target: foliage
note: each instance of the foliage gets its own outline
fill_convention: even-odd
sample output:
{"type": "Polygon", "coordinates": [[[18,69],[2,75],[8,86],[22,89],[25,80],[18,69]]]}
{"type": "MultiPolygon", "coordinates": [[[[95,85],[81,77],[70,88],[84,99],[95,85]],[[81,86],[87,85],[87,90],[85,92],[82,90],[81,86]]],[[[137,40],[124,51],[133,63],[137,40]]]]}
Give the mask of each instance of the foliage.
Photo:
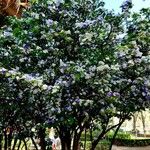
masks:
{"type": "MultiPolygon", "coordinates": [[[[126,132],[121,131],[123,132],[119,131],[116,136],[116,139],[131,139],[131,134],[126,132]]],[[[112,139],[114,134],[114,132],[110,132],[105,136],[109,139],[112,139]]]]}
{"type": "MultiPolygon", "coordinates": [[[[0,68],[1,66],[0,74],[1,82],[0,97],[2,106],[0,110],[2,112],[0,116],[1,124],[0,128],[3,130],[7,127],[12,127],[20,133],[26,133],[26,137],[31,137],[32,133],[31,131],[34,126],[36,134],[41,140],[41,149],[44,150],[45,145],[44,136],[46,127],[54,126],[57,130],[62,142],[62,149],[70,149],[72,139],[74,140],[73,149],[77,148],[81,134],[86,129],[93,131],[96,129],[100,132],[96,140],[92,140],[93,149],[107,132],[130,117],[134,112],[149,106],[149,68],[150,60],[149,55],[144,55],[139,46],[135,41],[137,35],[133,33],[134,37],[129,32],[129,27],[126,25],[127,34],[122,41],[118,36],[124,33],[124,29],[123,24],[126,18],[125,12],[117,15],[104,9],[104,3],[93,0],[77,1],[70,0],[66,1],[43,1],[39,3],[35,3],[30,10],[24,13],[24,17],[20,19],[13,18],[9,18],[9,22],[7,27],[3,27],[0,31],[0,68]],[[110,124],[112,117],[118,117],[120,121],[117,125],[110,124]]],[[[136,20],[132,22],[134,26],[138,27],[136,20]]],[[[141,42],[146,39],[142,36],[141,42]]],[[[148,21],[144,22],[147,26],[148,21]]]]}

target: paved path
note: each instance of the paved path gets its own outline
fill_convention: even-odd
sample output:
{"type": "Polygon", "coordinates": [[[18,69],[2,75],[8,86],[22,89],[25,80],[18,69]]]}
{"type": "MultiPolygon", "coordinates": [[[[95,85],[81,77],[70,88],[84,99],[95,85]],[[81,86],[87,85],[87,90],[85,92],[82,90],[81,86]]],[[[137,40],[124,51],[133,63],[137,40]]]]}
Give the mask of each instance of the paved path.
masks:
{"type": "Polygon", "coordinates": [[[150,146],[140,147],[131,147],[117,146],[113,146],[112,150],[150,150],[150,146]]]}

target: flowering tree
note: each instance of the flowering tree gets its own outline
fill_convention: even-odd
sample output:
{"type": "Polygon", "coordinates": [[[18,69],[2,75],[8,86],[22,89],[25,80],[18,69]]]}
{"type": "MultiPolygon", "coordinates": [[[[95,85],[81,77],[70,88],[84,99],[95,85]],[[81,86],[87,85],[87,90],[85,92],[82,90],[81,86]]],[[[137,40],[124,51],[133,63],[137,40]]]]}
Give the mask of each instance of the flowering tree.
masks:
{"type": "Polygon", "coordinates": [[[91,149],[94,149],[98,143],[109,130],[118,126],[134,112],[146,106],[147,105],[148,89],[148,85],[144,82],[145,74],[148,69],[148,55],[144,61],[145,56],[136,48],[135,44],[125,41],[123,46],[117,36],[123,32],[124,14],[117,15],[103,8],[104,3],[95,1],[60,1],[55,2],[49,1],[42,1],[38,4],[33,5],[31,11],[24,14],[24,17],[19,20],[15,18],[10,18],[9,27],[0,30],[1,39],[0,44],[1,49],[0,53],[1,71],[1,98],[3,103],[1,111],[6,113],[1,116],[1,129],[11,126],[22,128],[21,133],[28,131],[25,137],[29,137],[31,128],[35,126],[40,142],[41,150],[46,150],[45,135],[45,131],[46,127],[55,126],[61,140],[63,150],[67,150],[71,149],[71,142],[73,139],[73,149],[77,150],[82,132],[86,129],[94,130],[96,128],[101,131],[95,140],[91,138],[92,144],[91,149]],[[110,126],[111,117],[117,117],[121,120],[118,124],[110,126]],[[138,54],[140,60],[137,64],[134,63],[138,54]],[[143,87],[147,92],[144,96],[141,91],[143,87]],[[5,109],[9,106],[8,112],[5,109]],[[113,53],[117,51],[116,56],[113,53]]]}

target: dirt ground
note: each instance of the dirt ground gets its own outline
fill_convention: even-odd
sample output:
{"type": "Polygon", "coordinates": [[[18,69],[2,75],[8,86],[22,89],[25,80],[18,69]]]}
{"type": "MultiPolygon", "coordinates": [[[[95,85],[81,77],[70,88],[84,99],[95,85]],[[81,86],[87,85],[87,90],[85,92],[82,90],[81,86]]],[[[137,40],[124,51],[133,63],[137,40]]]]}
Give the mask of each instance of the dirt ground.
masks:
{"type": "Polygon", "coordinates": [[[150,146],[140,147],[129,147],[117,146],[113,146],[112,150],[150,150],[150,146]]]}

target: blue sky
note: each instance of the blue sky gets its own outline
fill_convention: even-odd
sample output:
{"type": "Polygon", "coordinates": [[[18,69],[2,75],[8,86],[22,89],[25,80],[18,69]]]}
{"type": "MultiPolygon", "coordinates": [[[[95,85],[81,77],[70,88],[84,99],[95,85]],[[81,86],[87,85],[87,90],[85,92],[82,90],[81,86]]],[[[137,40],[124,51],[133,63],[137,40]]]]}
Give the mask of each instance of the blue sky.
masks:
{"type": "MultiPolygon", "coordinates": [[[[105,7],[109,9],[114,9],[116,13],[117,12],[120,12],[121,10],[119,7],[122,3],[124,0],[103,0],[105,3],[105,7]]],[[[144,0],[146,1],[140,0],[132,0],[132,1],[134,5],[132,11],[136,11],[136,12],[140,10],[140,9],[144,7],[145,8],[150,7],[150,0],[144,0]]]]}

